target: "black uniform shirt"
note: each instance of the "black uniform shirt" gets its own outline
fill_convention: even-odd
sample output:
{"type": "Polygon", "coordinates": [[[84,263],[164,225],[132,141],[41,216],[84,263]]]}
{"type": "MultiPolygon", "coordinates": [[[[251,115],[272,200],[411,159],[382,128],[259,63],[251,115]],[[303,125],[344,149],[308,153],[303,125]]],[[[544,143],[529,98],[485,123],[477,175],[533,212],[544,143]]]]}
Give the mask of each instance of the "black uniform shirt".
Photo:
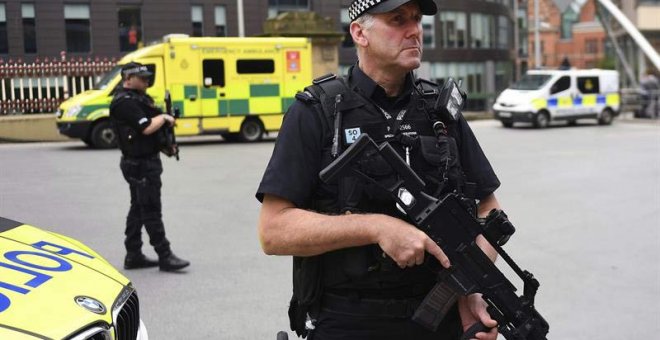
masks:
{"type": "Polygon", "coordinates": [[[154,105],[153,99],[145,93],[130,89],[120,89],[115,95],[110,106],[110,118],[114,123],[118,133],[118,140],[120,148],[124,156],[137,157],[149,157],[159,152],[158,141],[158,135],[155,133],[148,135],[142,133],[151,124],[151,118],[161,113],[154,105]]]}
{"type": "Polygon", "coordinates": [[[126,97],[115,102],[110,113],[113,118],[128,125],[137,131],[142,132],[146,127],[150,125],[151,119],[149,112],[146,111],[144,107],[147,103],[141,103],[141,101],[147,101],[151,98],[147,95],[134,90],[126,89],[120,95],[125,96],[126,97]],[[139,98],[142,96],[147,96],[146,98],[139,98]]]}
{"type": "MultiPolygon", "coordinates": [[[[257,200],[262,201],[265,194],[275,195],[290,201],[297,207],[307,209],[311,207],[312,200],[322,184],[319,178],[319,173],[326,165],[322,159],[323,149],[328,147],[325,143],[323,113],[317,112],[313,106],[298,100],[292,104],[285,116],[270,160],[256,194],[257,200]]],[[[460,160],[468,182],[477,183],[476,197],[481,199],[492,193],[499,187],[500,183],[465,119],[461,116],[457,126],[457,143],[459,147],[460,160]]],[[[383,99],[385,91],[357,67],[353,67],[349,83],[352,88],[386,110],[404,108],[408,103],[412,89],[411,79],[407,79],[406,84],[409,84],[397,99],[383,99]]]]}

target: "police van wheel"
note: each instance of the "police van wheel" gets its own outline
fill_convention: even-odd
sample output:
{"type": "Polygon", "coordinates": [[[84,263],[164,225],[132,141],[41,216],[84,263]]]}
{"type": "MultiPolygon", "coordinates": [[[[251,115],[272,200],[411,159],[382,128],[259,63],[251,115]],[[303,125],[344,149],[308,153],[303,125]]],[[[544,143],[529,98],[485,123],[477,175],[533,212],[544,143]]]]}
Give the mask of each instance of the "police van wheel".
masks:
{"type": "Polygon", "coordinates": [[[261,140],[262,136],[263,136],[264,130],[263,126],[260,120],[256,119],[247,119],[242,123],[238,138],[242,142],[253,142],[261,140]]]}
{"type": "Polygon", "coordinates": [[[537,128],[541,128],[539,129],[546,128],[549,124],[549,117],[548,113],[544,112],[539,112],[535,117],[533,123],[534,127],[537,128]]]}
{"type": "Polygon", "coordinates": [[[612,111],[609,109],[604,109],[601,114],[598,120],[598,123],[601,125],[610,125],[612,122],[614,117],[612,111]]]}
{"type": "Polygon", "coordinates": [[[96,148],[103,149],[115,148],[117,145],[117,136],[115,131],[111,125],[108,121],[101,121],[94,125],[91,132],[90,139],[92,146],[96,148]]]}

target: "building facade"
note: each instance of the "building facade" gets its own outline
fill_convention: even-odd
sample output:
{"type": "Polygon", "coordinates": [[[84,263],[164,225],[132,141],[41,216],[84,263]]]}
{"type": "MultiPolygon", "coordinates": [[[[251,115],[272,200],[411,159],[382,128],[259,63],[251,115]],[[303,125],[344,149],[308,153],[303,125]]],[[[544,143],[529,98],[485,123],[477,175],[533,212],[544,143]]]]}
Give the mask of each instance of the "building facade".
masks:
{"type": "MultiPolygon", "coordinates": [[[[0,58],[30,62],[36,59],[81,57],[86,58],[115,58],[157,40],[170,33],[184,33],[193,36],[238,36],[241,31],[247,36],[262,35],[264,20],[285,11],[312,11],[335,20],[337,30],[345,32],[347,37],[339,47],[340,73],[356,62],[356,53],[347,31],[349,23],[348,14],[349,0],[332,1],[312,0],[78,0],[0,0],[0,58]],[[239,2],[242,2],[243,13],[238,14],[239,2]],[[239,22],[244,22],[244,27],[239,27],[239,22]]],[[[509,85],[515,76],[516,54],[515,33],[517,0],[448,0],[436,2],[440,10],[437,16],[423,18],[425,58],[418,74],[439,81],[452,77],[463,81],[463,87],[469,91],[473,109],[482,109],[489,105],[488,99],[509,85]]]]}

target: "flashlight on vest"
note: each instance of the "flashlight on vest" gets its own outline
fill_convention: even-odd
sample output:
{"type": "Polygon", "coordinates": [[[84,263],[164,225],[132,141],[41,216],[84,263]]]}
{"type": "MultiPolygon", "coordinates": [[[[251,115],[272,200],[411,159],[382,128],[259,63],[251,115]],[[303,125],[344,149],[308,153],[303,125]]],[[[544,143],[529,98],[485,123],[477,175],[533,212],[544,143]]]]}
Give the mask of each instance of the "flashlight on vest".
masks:
{"type": "Polygon", "coordinates": [[[467,96],[465,92],[460,89],[462,81],[459,80],[458,84],[451,77],[446,80],[434,105],[434,110],[439,116],[440,120],[447,124],[451,124],[457,122],[461,111],[464,105],[467,96]]]}

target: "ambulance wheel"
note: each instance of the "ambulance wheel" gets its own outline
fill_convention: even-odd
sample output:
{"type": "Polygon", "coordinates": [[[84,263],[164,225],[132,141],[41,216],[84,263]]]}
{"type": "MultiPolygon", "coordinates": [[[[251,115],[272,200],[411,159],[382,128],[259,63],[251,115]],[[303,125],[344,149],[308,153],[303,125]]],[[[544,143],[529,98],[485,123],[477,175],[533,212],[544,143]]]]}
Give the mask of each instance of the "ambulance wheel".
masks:
{"type": "Polygon", "coordinates": [[[261,140],[263,135],[264,131],[263,125],[259,119],[247,119],[242,123],[238,138],[242,142],[253,142],[261,140]]]}
{"type": "Polygon", "coordinates": [[[541,129],[546,128],[549,124],[549,116],[547,112],[543,111],[542,111],[538,113],[537,113],[535,117],[533,123],[533,127],[541,129]]]}
{"type": "Polygon", "coordinates": [[[613,114],[612,110],[608,108],[607,108],[602,111],[602,112],[598,120],[599,125],[611,125],[612,122],[614,117],[613,114]]]}
{"type": "Polygon", "coordinates": [[[116,133],[114,129],[111,125],[109,121],[104,120],[95,124],[92,129],[89,140],[90,140],[93,147],[100,149],[106,149],[113,148],[117,147],[117,137],[116,133]]]}

